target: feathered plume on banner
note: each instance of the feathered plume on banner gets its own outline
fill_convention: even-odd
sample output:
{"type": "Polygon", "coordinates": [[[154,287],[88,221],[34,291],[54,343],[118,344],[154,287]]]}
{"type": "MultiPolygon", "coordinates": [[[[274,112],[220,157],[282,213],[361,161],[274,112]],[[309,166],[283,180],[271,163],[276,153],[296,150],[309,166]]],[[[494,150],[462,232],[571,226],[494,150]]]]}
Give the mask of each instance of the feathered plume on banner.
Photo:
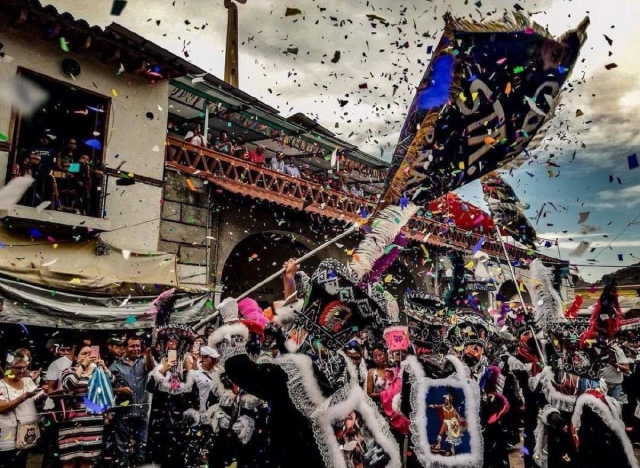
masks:
{"type": "Polygon", "coordinates": [[[500,228],[514,239],[526,245],[534,250],[536,249],[535,243],[537,236],[535,229],[529,221],[524,213],[525,206],[523,206],[513,189],[508,183],[504,181],[500,175],[493,173],[482,178],[482,189],[484,194],[484,198],[487,203],[493,219],[500,228]]]}
{"type": "Polygon", "coordinates": [[[559,99],[560,90],[570,75],[586,37],[587,18],[557,41],[548,32],[521,13],[514,13],[500,20],[480,23],[453,18],[450,14],[445,15],[445,29],[410,107],[395,150],[382,199],[382,207],[397,202],[404,193],[418,206],[430,201],[514,160],[527,148],[543,125],[551,118],[559,99]]]}

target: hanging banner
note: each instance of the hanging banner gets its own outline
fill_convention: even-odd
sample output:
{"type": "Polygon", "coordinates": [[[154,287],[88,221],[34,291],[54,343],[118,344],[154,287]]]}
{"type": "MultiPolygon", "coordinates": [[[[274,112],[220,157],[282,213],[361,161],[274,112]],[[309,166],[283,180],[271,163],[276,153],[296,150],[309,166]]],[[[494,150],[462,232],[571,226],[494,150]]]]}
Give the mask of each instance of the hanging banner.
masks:
{"type": "Polygon", "coordinates": [[[515,240],[535,250],[536,248],[535,242],[537,237],[536,231],[529,221],[524,213],[525,208],[521,203],[511,186],[498,175],[493,173],[482,178],[482,189],[484,194],[484,198],[488,205],[493,218],[503,232],[510,236],[515,240]]]}
{"type": "Polygon", "coordinates": [[[495,169],[513,161],[527,148],[543,125],[552,117],[563,85],[573,69],[584,41],[589,20],[585,18],[576,29],[556,40],[544,29],[518,12],[499,20],[479,23],[454,18],[449,14],[445,15],[445,30],[422,80],[418,87],[396,146],[383,197],[385,204],[396,203],[404,194],[416,204],[422,205],[495,169]]]}

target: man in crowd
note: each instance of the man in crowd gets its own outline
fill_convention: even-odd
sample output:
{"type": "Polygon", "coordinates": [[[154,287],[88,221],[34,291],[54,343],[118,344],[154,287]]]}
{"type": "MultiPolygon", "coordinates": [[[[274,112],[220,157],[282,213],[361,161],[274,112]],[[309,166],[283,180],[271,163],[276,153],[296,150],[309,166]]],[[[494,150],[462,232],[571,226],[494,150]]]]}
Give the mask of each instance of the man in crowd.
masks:
{"type": "Polygon", "coordinates": [[[301,174],[299,170],[295,164],[295,160],[293,157],[289,157],[289,158],[286,165],[285,164],[284,172],[291,177],[296,178],[300,178],[301,174]]]}
{"type": "Polygon", "coordinates": [[[214,145],[214,150],[226,154],[232,154],[232,144],[228,137],[228,133],[223,129],[220,133],[218,140],[217,138],[214,145]]]}
{"type": "Polygon", "coordinates": [[[202,358],[202,363],[201,368],[196,371],[195,376],[195,382],[198,388],[200,406],[198,411],[202,412],[206,411],[211,405],[212,392],[215,385],[213,374],[218,367],[219,353],[214,349],[205,345],[200,351],[202,358]]]}
{"type": "Polygon", "coordinates": [[[624,376],[630,373],[629,362],[622,349],[617,344],[613,344],[612,347],[614,354],[605,368],[602,373],[602,377],[606,382],[608,390],[607,394],[620,402],[622,395],[622,385],[624,378],[624,376]]]}
{"type": "Polygon", "coordinates": [[[138,336],[132,335],[126,338],[124,342],[124,354],[122,358],[113,363],[110,367],[116,378],[128,386],[119,388],[119,398],[124,398],[130,402],[124,408],[120,408],[115,412],[113,421],[117,445],[119,466],[126,468],[144,463],[148,429],[148,396],[146,388],[148,374],[154,367],[154,362],[151,353],[151,347],[142,354],[142,341],[138,336]],[[129,447],[132,437],[135,441],[133,460],[129,461],[129,447]]]}
{"type": "Polygon", "coordinates": [[[112,364],[123,357],[124,353],[124,341],[120,337],[114,336],[109,338],[107,342],[107,355],[104,359],[108,366],[112,364]]]}
{"type": "Polygon", "coordinates": [[[239,159],[249,160],[249,153],[246,145],[242,137],[238,136],[235,141],[233,152],[233,156],[239,159]]]}
{"type": "Polygon", "coordinates": [[[266,149],[264,145],[259,145],[253,151],[249,151],[249,161],[260,166],[263,166],[265,162],[265,158],[264,154],[266,149]]]}
{"type": "Polygon", "coordinates": [[[309,181],[313,182],[317,182],[318,181],[311,170],[310,166],[308,164],[304,164],[303,166],[302,173],[302,178],[309,181]]]}
{"type": "Polygon", "coordinates": [[[282,151],[278,151],[275,156],[271,159],[270,164],[271,169],[278,172],[284,173],[285,171],[284,154],[282,151]]]}
{"type": "MultiPolygon", "coordinates": [[[[59,357],[50,364],[46,372],[47,388],[47,394],[57,390],[62,372],[71,367],[75,358],[75,348],[72,348],[70,340],[66,339],[62,339],[56,344],[57,348],[57,354],[59,357]]],[[[48,403],[45,407],[49,407],[48,403]]]]}
{"type": "Polygon", "coordinates": [[[364,198],[364,192],[359,182],[356,182],[351,188],[351,194],[356,197],[360,198],[364,198]]]}

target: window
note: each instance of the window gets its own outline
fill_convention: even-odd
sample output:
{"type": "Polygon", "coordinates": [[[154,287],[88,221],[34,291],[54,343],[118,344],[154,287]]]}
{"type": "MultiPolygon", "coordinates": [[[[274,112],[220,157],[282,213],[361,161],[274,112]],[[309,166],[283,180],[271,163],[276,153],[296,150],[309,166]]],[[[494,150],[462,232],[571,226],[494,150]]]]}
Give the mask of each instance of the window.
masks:
{"type": "Polygon", "coordinates": [[[20,73],[40,86],[48,92],[49,97],[46,103],[28,119],[17,115],[13,142],[10,177],[31,175],[36,181],[20,202],[24,206],[37,207],[50,202],[46,209],[61,211],[95,217],[102,217],[103,207],[103,168],[105,140],[110,107],[110,99],[92,92],[21,68],[20,73]]]}

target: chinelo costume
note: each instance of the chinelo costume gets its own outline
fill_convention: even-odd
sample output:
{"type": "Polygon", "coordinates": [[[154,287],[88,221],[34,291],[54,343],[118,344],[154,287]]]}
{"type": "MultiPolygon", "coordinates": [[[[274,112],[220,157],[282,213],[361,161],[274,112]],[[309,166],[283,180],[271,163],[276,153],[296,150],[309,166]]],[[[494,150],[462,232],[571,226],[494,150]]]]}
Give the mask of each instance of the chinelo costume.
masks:
{"type": "Polygon", "coordinates": [[[282,354],[271,362],[255,363],[246,353],[247,328],[238,321],[237,304],[232,299],[223,301],[220,310],[225,324],[210,337],[210,346],[217,346],[228,378],[241,389],[267,402],[271,410],[270,425],[275,463],[283,468],[306,467],[340,467],[395,468],[401,466],[400,452],[387,423],[372,401],[358,384],[357,371],[341,351],[356,332],[370,326],[383,330],[387,306],[381,291],[376,287],[360,288],[348,268],[334,260],[324,260],[312,276],[307,291],[297,295],[305,298],[276,311],[276,320],[281,324],[284,342],[281,348],[282,354]]]}
{"type": "Polygon", "coordinates": [[[196,336],[189,326],[171,324],[170,319],[176,300],[175,290],[171,289],[159,295],[154,302],[151,314],[155,316],[156,327],[154,327],[152,344],[157,361],[161,362],[150,374],[147,389],[152,395],[149,425],[149,436],[148,445],[149,457],[152,462],[175,467],[189,466],[190,462],[179,454],[189,452],[182,449],[186,447],[188,437],[185,435],[183,413],[189,408],[198,406],[197,394],[193,393],[195,373],[194,369],[186,370],[185,365],[186,355],[196,336]],[[161,370],[162,360],[167,358],[170,350],[176,350],[177,365],[163,374],[161,370]]]}
{"type": "MultiPolygon", "coordinates": [[[[637,468],[638,464],[621,418],[621,410],[618,402],[606,395],[606,385],[601,377],[602,371],[612,357],[611,341],[619,329],[621,316],[616,289],[613,284],[606,284],[590,319],[580,318],[569,319],[552,317],[544,324],[555,353],[546,367],[536,376],[530,379],[530,388],[534,394],[536,406],[540,408],[535,433],[535,445],[533,458],[536,466],[543,468],[583,468],[610,467],[637,468]]],[[[548,314],[549,310],[541,310],[536,316],[548,314]]]]}

